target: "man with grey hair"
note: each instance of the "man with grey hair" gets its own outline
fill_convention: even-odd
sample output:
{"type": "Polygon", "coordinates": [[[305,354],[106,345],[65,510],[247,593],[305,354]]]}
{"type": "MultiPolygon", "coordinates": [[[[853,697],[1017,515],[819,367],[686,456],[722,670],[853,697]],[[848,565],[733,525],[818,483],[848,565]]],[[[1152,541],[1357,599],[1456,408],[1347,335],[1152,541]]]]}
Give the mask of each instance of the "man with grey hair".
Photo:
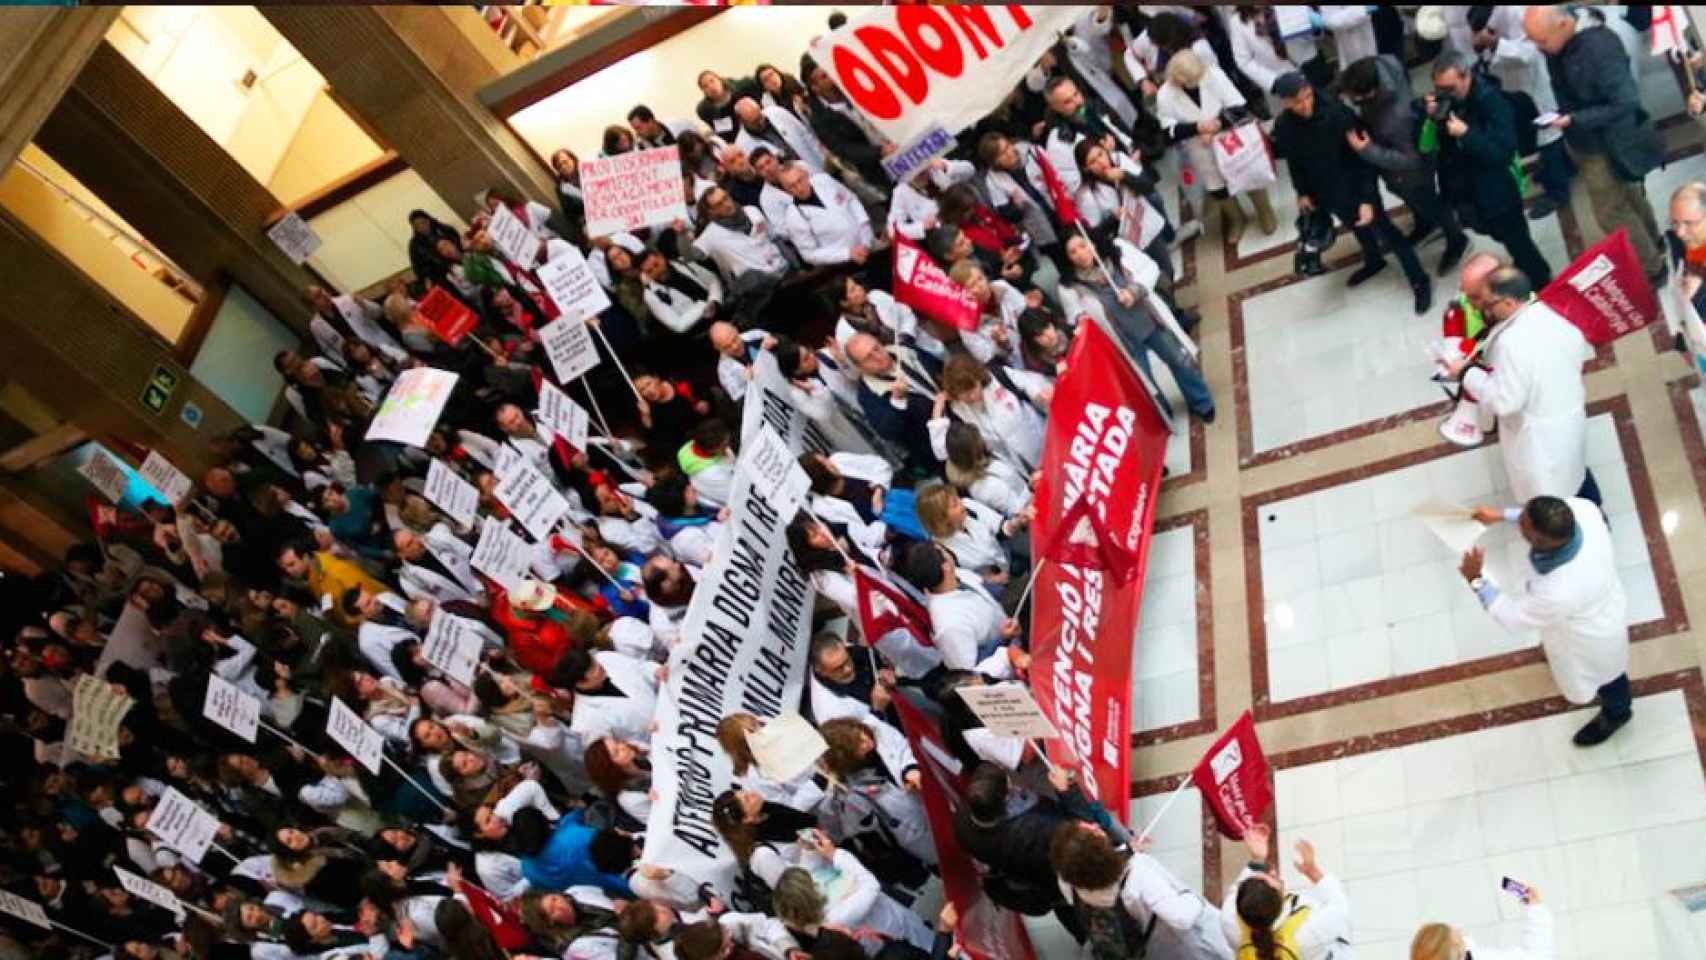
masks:
{"type": "Polygon", "coordinates": [[[813,266],[833,266],[849,263],[864,266],[876,241],[867,211],[852,192],[827,174],[813,174],[803,163],[795,162],[784,167],[779,184],[788,197],[788,202],[782,211],[780,225],[803,259],[813,266]]]}
{"type": "Polygon", "coordinates": [[[1700,371],[1706,374],[1706,329],[1702,325],[1702,317],[1706,315],[1706,254],[1706,181],[1697,180],[1682,184],[1672,195],[1669,208],[1670,229],[1665,236],[1671,278],[1661,294],[1668,326],[1677,350],[1689,356],[1700,371]]]}
{"type": "Polygon", "coordinates": [[[1629,69],[1629,58],[1617,36],[1594,15],[1565,7],[1533,6],[1524,15],[1524,31],[1545,55],[1559,114],[1550,126],[1560,129],[1587,191],[1597,222],[1607,234],[1623,226],[1653,287],[1662,285],[1666,276],[1661,233],[1643,183],[1644,177],[1663,160],[1658,136],[1640,103],[1639,90],[1629,69]]]}

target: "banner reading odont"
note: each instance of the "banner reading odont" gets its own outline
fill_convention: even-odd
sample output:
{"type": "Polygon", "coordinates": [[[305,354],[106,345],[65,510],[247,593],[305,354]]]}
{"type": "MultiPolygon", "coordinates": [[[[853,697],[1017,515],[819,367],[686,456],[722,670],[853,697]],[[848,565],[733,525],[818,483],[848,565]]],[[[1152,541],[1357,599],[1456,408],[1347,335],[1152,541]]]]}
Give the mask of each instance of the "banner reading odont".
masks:
{"type": "Polygon", "coordinates": [[[1041,566],[1033,596],[1031,685],[1035,699],[1061,735],[1048,744],[1055,762],[1075,767],[1086,792],[1123,819],[1128,803],[1131,724],[1131,663],[1147,554],[1169,430],[1124,355],[1098,324],[1081,328],[1051,403],[1032,539],[1038,553],[1052,561],[1041,566]]]}
{"type": "Polygon", "coordinates": [[[956,134],[992,111],[1015,87],[1041,55],[1089,8],[1008,5],[994,6],[960,5],[940,6],[910,5],[879,8],[818,39],[810,53],[830,73],[845,93],[883,134],[905,149],[938,128],[956,134]]]}

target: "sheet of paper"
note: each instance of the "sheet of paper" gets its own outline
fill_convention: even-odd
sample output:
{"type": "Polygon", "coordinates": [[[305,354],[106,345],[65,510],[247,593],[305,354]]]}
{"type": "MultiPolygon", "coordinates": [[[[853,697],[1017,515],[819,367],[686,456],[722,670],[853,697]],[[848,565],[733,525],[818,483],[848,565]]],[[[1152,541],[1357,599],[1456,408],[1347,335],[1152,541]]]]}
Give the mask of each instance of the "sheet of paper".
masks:
{"type": "Polygon", "coordinates": [[[1486,525],[1471,517],[1469,508],[1435,501],[1427,501],[1412,508],[1411,514],[1421,520],[1435,536],[1455,554],[1462,554],[1472,547],[1487,529],[1486,525]]]}
{"type": "Polygon", "coordinates": [[[760,771],[777,782],[789,782],[811,769],[827,749],[827,744],[814,726],[797,714],[783,714],[768,722],[756,732],[748,734],[747,740],[760,771]]]}

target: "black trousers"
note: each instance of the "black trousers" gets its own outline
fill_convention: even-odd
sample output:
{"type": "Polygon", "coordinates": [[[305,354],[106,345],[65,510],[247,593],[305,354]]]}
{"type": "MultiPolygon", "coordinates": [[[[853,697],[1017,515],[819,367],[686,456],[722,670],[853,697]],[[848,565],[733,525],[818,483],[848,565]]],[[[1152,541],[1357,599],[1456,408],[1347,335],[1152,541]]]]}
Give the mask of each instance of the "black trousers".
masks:
{"type": "Polygon", "coordinates": [[[1514,265],[1525,273],[1536,291],[1549,282],[1553,275],[1551,269],[1533,241],[1525,213],[1520,205],[1506,212],[1495,216],[1483,215],[1479,233],[1483,232],[1506,248],[1514,265]]]}
{"type": "Polygon", "coordinates": [[[1412,285],[1432,283],[1422,268],[1412,245],[1376,200],[1372,205],[1375,211],[1374,217],[1368,225],[1356,226],[1358,211],[1355,207],[1345,210],[1335,210],[1334,214],[1342,223],[1351,228],[1364,256],[1365,264],[1372,266],[1383,263],[1382,245],[1394,252],[1407,278],[1412,285]]]}
{"type": "Polygon", "coordinates": [[[1445,202],[1434,185],[1407,185],[1402,188],[1389,182],[1387,187],[1410,208],[1414,217],[1413,233],[1418,235],[1426,232],[1434,226],[1440,227],[1449,240],[1455,240],[1463,236],[1464,231],[1455,214],[1445,202]]]}

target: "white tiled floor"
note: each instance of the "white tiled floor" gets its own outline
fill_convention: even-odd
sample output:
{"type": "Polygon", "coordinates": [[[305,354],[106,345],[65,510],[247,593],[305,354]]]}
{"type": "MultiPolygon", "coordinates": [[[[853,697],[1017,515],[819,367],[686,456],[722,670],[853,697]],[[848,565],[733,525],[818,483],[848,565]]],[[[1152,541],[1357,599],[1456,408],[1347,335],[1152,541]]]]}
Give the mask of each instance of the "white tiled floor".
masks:
{"type": "Polygon", "coordinates": [[[1634,720],[1608,744],[1588,751],[1573,747],[1568,738],[1593,714],[1590,709],[1275,772],[1276,806],[1287,883],[1301,882],[1291,865],[1294,841],[1309,838],[1323,867],[1344,880],[1352,909],[1357,960],[1407,959],[1409,938],[1421,923],[1441,920],[1463,928],[1485,946],[1516,946],[1519,907],[1498,885],[1505,875],[1536,884],[1557,914],[1559,957],[1631,960],[1706,956],[1706,941],[1695,940],[1685,914],[1679,922],[1669,890],[1706,881],[1706,784],[1682,693],[1673,691],[1636,699],[1634,720]]]}
{"type": "Polygon", "coordinates": [[[1157,357],[1151,354],[1150,363],[1159,387],[1171,406],[1173,412],[1175,429],[1170,436],[1164,458],[1169,477],[1179,477],[1191,473],[1192,467],[1190,437],[1190,415],[1179,388],[1170,371],[1157,357]]]}
{"type": "MultiPolygon", "coordinates": [[[[1490,445],[1260,507],[1258,517],[1270,694],[1275,703],[1534,646],[1535,636],[1508,634],[1487,616],[1456,570],[1458,559],[1408,511],[1428,499],[1472,506],[1478,503],[1511,505],[1499,445],[1490,445]]],[[[1632,624],[1662,618],[1663,611],[1612,416],[1603,414],[1588,419],[1588,462],[1600,484],[1616,547],[1632,624]]],[[[1505,585],[1519,582],[1512,571],[1528,571],[1525,545],[1507,524],[1484,534],[1490,578],[1505,585]]]]}
{"type": "MultiPolygon", "coordinates": [[[[1334,271],[1247,300],[1242,304],[1253,450],[1258,453],[1442,401],[1446,396],[1432,380],[1431,348],[1440,338],[1440,320],[1446,301],[1457,294],[1457,276],[1434,276],[1442,245],[1425,242],[1419,254],[1424,268],[1434,277],[1434,306],[1422,317],[1415,314],[1412,294],[1396,261],[1389,258],[1388,270],[1354,290],[1344,286],[1353,268],[1334,271]]],[[[1530,223],[1537,246],[1555,270],[1569,261],[1557,216],[1530,223]]],[[[1504,250],[1488,238],[1471,233],[1471,250],[1504,250]]]]}
{"type": "Polygon", "coordinates": [[[1134,733],[1191,721],[1199,717],[1197,592],[1199,587],[1195,574],[1195,525],[1185,525],[1156,534],[1151,544],[1134,653],[1132,719],[1134,733]]]}

